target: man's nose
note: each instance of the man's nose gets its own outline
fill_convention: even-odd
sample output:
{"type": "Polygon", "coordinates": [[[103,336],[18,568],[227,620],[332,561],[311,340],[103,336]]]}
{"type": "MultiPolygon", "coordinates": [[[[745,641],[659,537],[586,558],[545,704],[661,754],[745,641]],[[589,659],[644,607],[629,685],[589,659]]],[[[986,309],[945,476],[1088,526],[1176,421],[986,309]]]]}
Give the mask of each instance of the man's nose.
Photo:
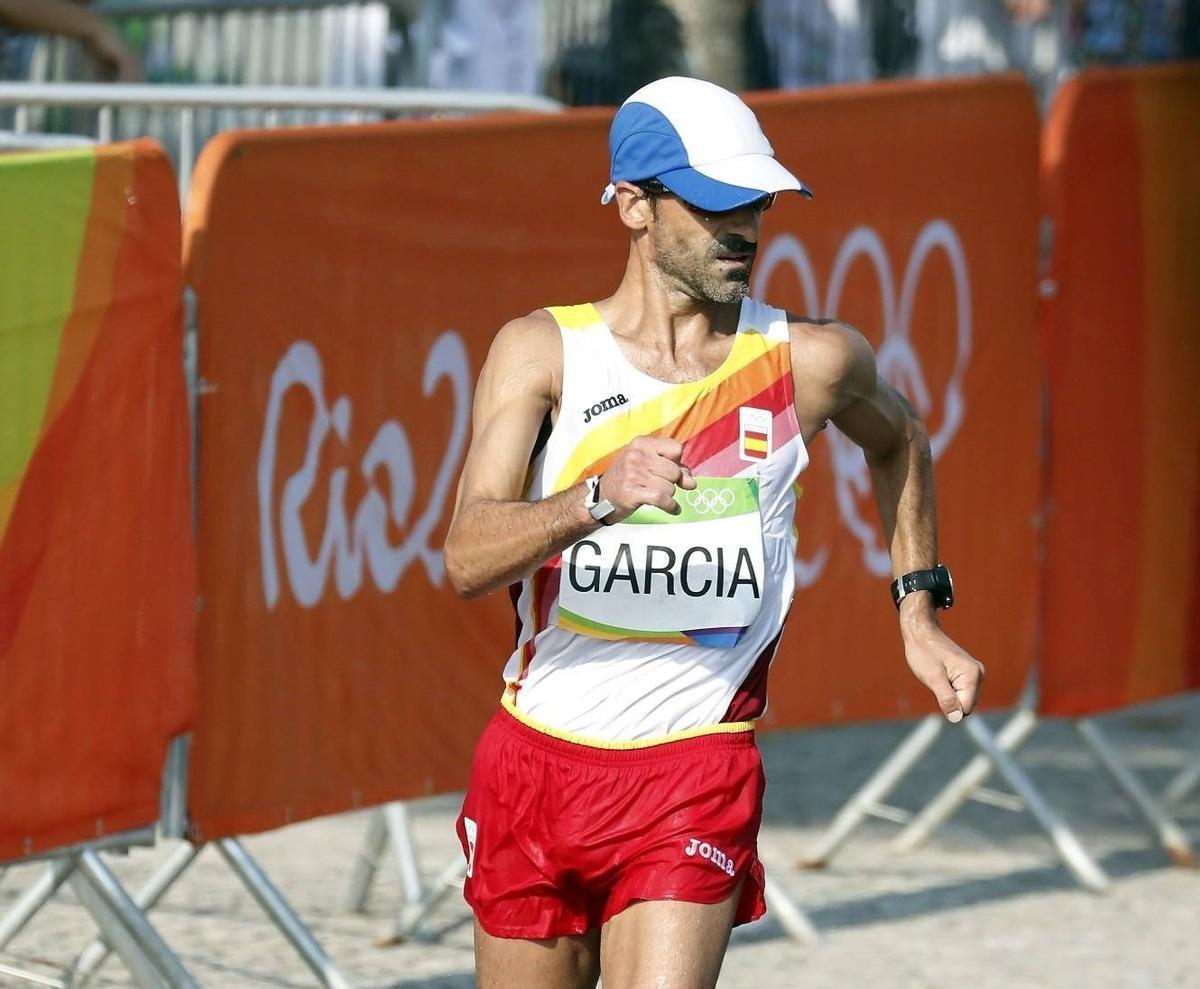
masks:
{"type": "Polygon", "coordinates": [[[722,226],[722,232],[740,235],[743,239],[753,242],[757,240],[761,221],[761,211],[750,206],[746,206],[731,213],[728,218],[722,226]]]}

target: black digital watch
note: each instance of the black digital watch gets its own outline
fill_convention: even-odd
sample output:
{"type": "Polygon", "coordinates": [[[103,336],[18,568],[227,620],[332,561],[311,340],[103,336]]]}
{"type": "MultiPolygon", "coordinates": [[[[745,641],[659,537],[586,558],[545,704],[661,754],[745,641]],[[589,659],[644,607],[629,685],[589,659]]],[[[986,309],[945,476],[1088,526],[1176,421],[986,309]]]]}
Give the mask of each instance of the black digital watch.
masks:
{"type": "Polygon", "coordinates": [[[898,610],[903,598],[916,591],[926,590],[931,591],[935,608],[950,609],[954,603],[954,592],[952,576],[946,565],[938,564],[933,568],[906,573],[892,582],[891,591],[894,602],[898,610]]]}

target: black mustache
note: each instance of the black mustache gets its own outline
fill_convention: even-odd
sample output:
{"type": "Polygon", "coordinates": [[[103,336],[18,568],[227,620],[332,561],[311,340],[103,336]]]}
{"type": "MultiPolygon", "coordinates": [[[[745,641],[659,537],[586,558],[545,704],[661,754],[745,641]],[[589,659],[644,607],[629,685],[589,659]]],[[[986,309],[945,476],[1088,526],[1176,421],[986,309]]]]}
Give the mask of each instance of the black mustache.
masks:
{"type": "Polygon", "coordinates": [[[757,244],[735,235],[716,239],[709,252],[714,257],[724,255],[747,255],[753,258],[757,249],[757,244]]]}

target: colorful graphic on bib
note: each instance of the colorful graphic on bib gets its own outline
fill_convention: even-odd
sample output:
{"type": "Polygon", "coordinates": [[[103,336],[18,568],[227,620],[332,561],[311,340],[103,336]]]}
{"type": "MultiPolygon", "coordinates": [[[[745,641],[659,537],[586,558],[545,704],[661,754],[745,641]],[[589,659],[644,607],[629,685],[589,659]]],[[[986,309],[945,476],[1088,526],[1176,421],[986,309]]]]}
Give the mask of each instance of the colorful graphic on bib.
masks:
{"type": "Polygon", "coordinates": [[[642,506],[625,522],[600,530],[568,547],[563,554],[557,625],[564,629],[598,638],[680,642],[722,648],[735,646],[761,608],[764,570],[758,482],[757,478],[697,478],[696,490],[677,491],[680,514],[674,517],[653,506],[642,506]]]}

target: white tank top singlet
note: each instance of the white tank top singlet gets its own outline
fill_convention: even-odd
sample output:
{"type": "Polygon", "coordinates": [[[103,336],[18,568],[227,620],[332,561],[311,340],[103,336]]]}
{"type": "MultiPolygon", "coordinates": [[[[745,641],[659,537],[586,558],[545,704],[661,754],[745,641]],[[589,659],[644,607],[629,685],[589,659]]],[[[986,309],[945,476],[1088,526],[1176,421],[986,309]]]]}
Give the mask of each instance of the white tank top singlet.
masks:
{"type": "Polygon", "coordinates": [[[601,528],[566,548],[511,590],[518,617],[517,646],[505,667],[503,704],[516,718],[549,735],[599,747],[641,747],[705,733],[749,730],[766,709],[766,678],[794,592],[796,478],[809,462],[794,409],[788,326],[785,312],[746,298],[730,353],[719,367],[699,380],[680,383],[659,381],[631,365],[593,304],[548,308],[560,327],[563,350],[562,398],[556,424],[531,464],[526,500],[540,500],[603,472],[628,442],[641,435],[671,437],[683,443],[683,459],[698,482],[695,491],[677,490],[679,517],[645,505],[624,522],[601,528]]]}

